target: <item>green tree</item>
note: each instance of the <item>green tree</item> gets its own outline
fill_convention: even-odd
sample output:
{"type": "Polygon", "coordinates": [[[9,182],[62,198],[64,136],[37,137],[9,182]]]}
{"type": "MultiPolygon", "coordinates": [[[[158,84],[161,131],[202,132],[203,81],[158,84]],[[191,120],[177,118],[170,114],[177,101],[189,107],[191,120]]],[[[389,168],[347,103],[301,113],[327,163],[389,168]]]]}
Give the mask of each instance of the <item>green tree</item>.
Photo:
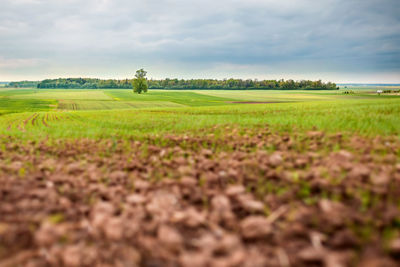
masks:
{"type": "Polygon", "coordinates": [[[135,77],[132,82],[132,85],[134,93],[136,93],[140,94],[143,92],[147,92],[148,86],[146,75],[148,73],[143,69],[141,69],[136,71],[135,77]]]}

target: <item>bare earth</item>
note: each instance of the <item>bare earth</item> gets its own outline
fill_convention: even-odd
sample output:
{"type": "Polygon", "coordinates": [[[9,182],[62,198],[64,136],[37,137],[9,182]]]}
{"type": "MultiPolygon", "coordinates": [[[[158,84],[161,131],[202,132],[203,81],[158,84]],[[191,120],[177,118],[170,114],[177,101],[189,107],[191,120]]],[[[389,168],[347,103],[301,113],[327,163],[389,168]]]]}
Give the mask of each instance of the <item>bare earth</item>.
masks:
{"type": "Polygon", "coordinates": [[[9,137],[1,141],[0,168],[0,266],[274,266],[399,266],[400,256],[400,209],[400,187],[399,140],[394,138],[364,138],[356,136],[345,138],[339,134],[329,135],[319,132],[291,135],[271,132],[267,129],[240,133],[235,129],[226,129],[227,134],[221,140],[210,133],[195,137],[173,136],[137,141],[102,141],[82,140],[21,144],[9,137]]]}

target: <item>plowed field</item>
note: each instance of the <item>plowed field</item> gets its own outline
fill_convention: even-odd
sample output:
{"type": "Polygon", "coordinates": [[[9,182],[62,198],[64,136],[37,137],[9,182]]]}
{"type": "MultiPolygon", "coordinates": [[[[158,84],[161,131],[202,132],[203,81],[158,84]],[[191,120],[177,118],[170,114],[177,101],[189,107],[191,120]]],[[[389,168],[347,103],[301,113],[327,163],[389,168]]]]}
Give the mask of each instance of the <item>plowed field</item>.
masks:
{"type": "Polygon", "coordinates": [[[395,138],[373,138],[351,137],[314,131],[306,133],[280,134],[267,129],[241,132],[233,128],[226,128],[229,133],[222,139],[210,135],[190,136],[169,136],[141,141],[95,141],[85,140],[50,143],[46,141],[20,145],[14,142],[4,143],[0,158],[0,260],[4,266],[93,266],[101,264],[112,266],[375,266],[397,266],[400,254],[399,234],[400,220],[400,185],[399,140],[395,138]]]}

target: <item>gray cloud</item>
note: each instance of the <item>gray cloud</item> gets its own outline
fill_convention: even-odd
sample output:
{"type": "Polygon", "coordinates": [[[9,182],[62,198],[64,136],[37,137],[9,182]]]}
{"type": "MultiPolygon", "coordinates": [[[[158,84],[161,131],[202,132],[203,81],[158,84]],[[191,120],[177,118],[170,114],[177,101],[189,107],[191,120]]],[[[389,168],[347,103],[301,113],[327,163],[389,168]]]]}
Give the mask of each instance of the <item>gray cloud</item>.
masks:
{"type": "Polygon", "coordinates": [[[230,76],[260,78],[301,77],[306,78],[319,77],[338,81],[363,79],[371,77],[389,82],[400,81],[400,4],[398,0],[277,0],[222,0],[218,1],[148,0],[0,0],[0,80],[30,78],[39,78],[77,75],[84,76],[123,77],[132,73],[138,67],[145,66],[154,77],[174,76],[179,77],[199,77],[204,76],[220,78],[230,76]]]}

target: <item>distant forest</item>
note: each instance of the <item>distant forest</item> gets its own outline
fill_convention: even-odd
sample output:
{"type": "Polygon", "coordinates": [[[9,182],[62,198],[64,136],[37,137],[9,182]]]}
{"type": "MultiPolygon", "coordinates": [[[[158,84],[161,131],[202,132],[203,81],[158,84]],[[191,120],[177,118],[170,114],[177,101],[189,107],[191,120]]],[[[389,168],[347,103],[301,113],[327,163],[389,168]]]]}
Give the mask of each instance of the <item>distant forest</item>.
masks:
{"type": "MultiPolygon", "coordinates": [[[[337,85],[331,82],[325,83],[320,80],[316,81],[304,80],[298,81],[290,80],[253,80],[249,79],[245,80],[239,79],[226,79],[222,80],[210,79],[193,79],[189,80],[177,79],[167,79],[169,78],[161,80],[148,80],[149,89],[173,89],[177,90],[190,89],[212,89],[237,90],[244,89],[251,90],[272,89],[295,90],[334,90],[338,89],[337,85]]],[[[10,87],[29,88],[27,87],[48,88],[71,89],[103,89],[108,88],[113,89],[127,89],[132,88],[132,80],[128,79],[120,80],[105,80],[89,78],[62,78],[58,79],[47,79],[40,82],[23,81],[21,82],[12,82],[7,85],[10,87]]]]}
{"type": "Polygon", "coordinates": [[[10,82],[5,85],[5,87],[18,88],[28,88],[37,87],[40,82],[38,81],[21,81],[19,82],[10,82]]]}

